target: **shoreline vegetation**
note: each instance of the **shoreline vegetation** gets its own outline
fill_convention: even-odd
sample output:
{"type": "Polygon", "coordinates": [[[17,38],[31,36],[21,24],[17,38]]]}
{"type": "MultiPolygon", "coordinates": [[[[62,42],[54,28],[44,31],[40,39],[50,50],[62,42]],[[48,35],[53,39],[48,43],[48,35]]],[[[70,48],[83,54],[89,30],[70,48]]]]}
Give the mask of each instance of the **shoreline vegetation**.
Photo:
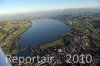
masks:
{"type": "Polygon", "coordinates": [[[3,24],[1,29],[2,33],[1,33],[3,38],[2,38],[0,42],[0,46],[2,47],[5,52],[5,53],[9,53],[11,51],[11,47],[14,46],[15,43],[19,41],[20,37],[31,25],[31,21],[27,20],[23,21],[25,20],[20,21],[18,22],[19,21],[12,22],[14,21],[11,22],[7,21],[9,22],[5,22],[4,26],[3,24]]]}
{"type": "MultiPolygon", "coordinates": [[[[86,53],[84,54],[90,53],[93,57],[93,63],[90,64],[96,64],[94,65],[98,64],[100,59],[97,58],[99,58],[100,42],[100,28],[96,28],[93,26],[93,22],[97,20],[99,20],[100,22],[100,14],[98,14],[98,15],[94,13],[92,14],[87,14],[86,12],[86,15],[81,14],[73,15],[64,15],[52,17],[49,18],[61,20],[66,24],[70,25],[72,27],[71,30],[71,31],[64,33],[61,37],[61,38],[46,44],[44,44],[38,47],[35,47],[31,48],[31,52],[32,51],[30,56],[34,56],[38,55],[43,56],[47,55],[51,56],[53,55],[57,57],[53,59],[55,60],[60,59],[60,55],[59,50],[61,51],[61,55],[64,56],[64,54],[69,54],[73,55],[74,53],[79,54],[86,53]]],[[[0,44],[2,47],[5,53],[8,54],[10,53],[11,54],[16,56],[18,53],[18,51],[22,51],[23,52],[27,50],[26,48],[19,48],[15,46],[15,43],[19,41],[22,34],[23,33],[30,27],[32,22],[27,20],[23,20],[21,21],[22,20],[13,22],[10,21],[8,22],[4,24],[5,23],[1,23],[2,27],[1,25],[0,32],[1,32],[0,35],[0,44]],[[1,45],[3,44],[6,46],[1,45]],[[5,43],[6,41],[6,44],[3,43],[5,43]]],[[[26,66],[32,66],[32,64],[26,64],[26,66]]],[[[55,65],[58,61],[53,61],[55,65]]],[[[60,60],[61,63],[65,62],[61,60],[60,60]]],[[[41,19],[40,17],[39,19],[41,19]]],[[[63,57],[62,59],[64,59],[63,57]]]]}

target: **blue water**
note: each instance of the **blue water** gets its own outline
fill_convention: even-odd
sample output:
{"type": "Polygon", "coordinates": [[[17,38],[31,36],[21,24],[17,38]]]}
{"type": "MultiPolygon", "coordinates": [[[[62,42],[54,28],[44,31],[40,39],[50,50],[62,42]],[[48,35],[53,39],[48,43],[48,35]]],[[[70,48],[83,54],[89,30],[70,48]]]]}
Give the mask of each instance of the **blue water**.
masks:
{"type": "Polygon", "coordinates": [[[6,61],[6,57],[2,49],[0,47],[0,66],[11,66],[11,64],[7,62],[6,61]]]}
{"type": "Polygon", "coordinates": [[[18,44],[19,44],[19,47],[30,47],[39,45],[44,44],[57,39],[60,38],[61,35],[66,32],[70,30],[70,28],[68,26],[61,22],[57,20],[53,19],[42,19],[38,20],[33,20],[32,23],[31,27],[22,35],[20,40],[18,44]]]}

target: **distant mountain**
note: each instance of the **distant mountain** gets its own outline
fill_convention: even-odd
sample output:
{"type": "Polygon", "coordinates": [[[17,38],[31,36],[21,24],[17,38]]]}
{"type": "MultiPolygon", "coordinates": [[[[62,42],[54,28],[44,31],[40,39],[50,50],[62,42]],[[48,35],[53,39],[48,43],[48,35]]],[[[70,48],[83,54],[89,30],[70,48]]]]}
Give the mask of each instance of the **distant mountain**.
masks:
{"type": "Polygon", "coordinates": [[[0,20],[10,19],[14,19],[25,18],[40,17],[44,17],[48,16],[46,17],[51,16],[64,15],[68,14],[72,14],[85,13],[100,13],[100,8],[82,8],[78,9],[67,9],[59,10],[61,9],[56,10],[44,11],[38,12],[24,13],[12,15],[6,15],[2,16],[4,15],[0,16],[0,20]]]}

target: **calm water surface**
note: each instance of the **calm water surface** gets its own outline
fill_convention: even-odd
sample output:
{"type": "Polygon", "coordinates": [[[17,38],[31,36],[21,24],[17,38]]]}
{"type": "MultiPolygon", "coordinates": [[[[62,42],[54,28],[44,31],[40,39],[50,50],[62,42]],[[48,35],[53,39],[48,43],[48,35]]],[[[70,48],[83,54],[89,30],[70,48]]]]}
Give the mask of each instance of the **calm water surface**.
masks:
{"type": "Polygon", "coordinates": [[[60,38],[61,35],[66,32],[70,30],[70,28],[68,26],[61,22],[57,20],[53,19],[42,19],[38,20],[33,20],[32,23],[31,27],[23,34],[20,41],[19,42],[19,46],[22,47],[30,47],[39,45],[44,44],[57,39],[60,38]]]}

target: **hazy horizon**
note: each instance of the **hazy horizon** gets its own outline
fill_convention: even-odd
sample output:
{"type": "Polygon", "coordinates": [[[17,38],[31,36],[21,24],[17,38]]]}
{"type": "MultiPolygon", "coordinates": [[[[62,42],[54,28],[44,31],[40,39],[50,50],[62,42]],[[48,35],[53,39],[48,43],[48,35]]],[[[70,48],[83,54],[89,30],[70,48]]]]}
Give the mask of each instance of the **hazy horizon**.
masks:
{"type": "Polygon", "coordinates": [[[41,0],[43,1],[39,0],[38,1],[36,0],[1,0],[0,3],[0,15],[15,14],[22,13],[37,12],[43,11],[54,10],[59,9],[57,10],[64,9],[68,9],[73,8],[77,9],[82,8],[99,8],[100,6],[99,4],[100,2],[99,0],[76,0],[78,1],[72,0],[41,0]]]}

